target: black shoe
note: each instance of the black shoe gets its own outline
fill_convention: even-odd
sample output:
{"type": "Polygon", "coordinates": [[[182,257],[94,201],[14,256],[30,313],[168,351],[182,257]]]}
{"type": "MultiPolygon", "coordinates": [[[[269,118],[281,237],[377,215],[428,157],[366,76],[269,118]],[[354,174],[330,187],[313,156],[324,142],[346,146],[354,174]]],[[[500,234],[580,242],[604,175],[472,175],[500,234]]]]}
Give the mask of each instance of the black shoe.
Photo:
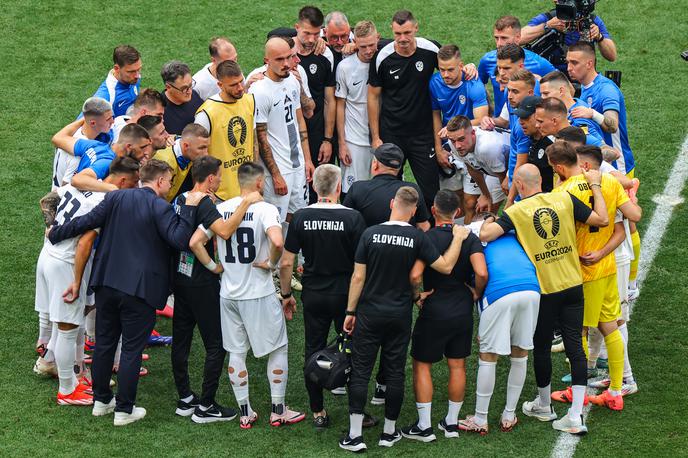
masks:
{"type": "Polygon", "coordinates": [[[443,431],[446,438],[455,438],[459,437],[459,429],[457,424],[449,425],[446,422],[445,417],[438,423],[438,428],[443,431]]]}
{"type": "Polygon", "coordinates": [[[378,418],[371,415],[367,413],[364,413],[364,416],[362,426],[364,428],[370,428],[378,425],[380,420],[378,418]]]}
{"type": "Polygon", "coordinates": [[[358,453],[363,452],[367,449],[366,445],[363,441],[363,437],[361,436],[352,439],[348,434],[340,440],[339,443],[339,447],[346,450],[358,453]]]}
{"type": "Polygon", "coordinates": [[[393,434],[388,434],[383,432],[380,436],[380,439],[378,443],[379,446],[387,447],[391,447],[397,442],[402,439],[402,435],[399,429],[396,429],[393,434]]]}
{"type": "Polygon", "coordinates": [[[373,405],[384,405],[385,403],[385,394],[387,393],[376,384],[376,388],[373,396],[370,402],[373,405]]]}
{"type": "Polygon", "coordinates": [[[201,404],[199,400],[193,392],[192,394],[192,400],[188,402],[182,401],[183,400],[178,400],[176,409],[175,414],[180,416],[187,417],[193,414],[195,409],[201,404]]]}
{"type": "Polygon", "coordinates": [[[410,439],[417,440],[423,442],[431,442],[437,440],[432,427],[422,430],[418,426],[417,422],[414,424],[401,429],[401,433],[403,437],[410,439]]]}
{"type": "Polygon", "coordinates": [[[202,410],[200,406],[196,408],[191,418],[194,423],[209,423],[221,421],[229,421],[233,419],[237,416],[237,411],[231,408],[225,407],[215,403],[205,410],[202,410]]]}
{"type": "Polygon", "coordinates": [[[327,414],[323,416],[318,416],[313,418],[313,426],[317,429],[325,429],[329,427],[330,425],[330,418],[327,414]]]}

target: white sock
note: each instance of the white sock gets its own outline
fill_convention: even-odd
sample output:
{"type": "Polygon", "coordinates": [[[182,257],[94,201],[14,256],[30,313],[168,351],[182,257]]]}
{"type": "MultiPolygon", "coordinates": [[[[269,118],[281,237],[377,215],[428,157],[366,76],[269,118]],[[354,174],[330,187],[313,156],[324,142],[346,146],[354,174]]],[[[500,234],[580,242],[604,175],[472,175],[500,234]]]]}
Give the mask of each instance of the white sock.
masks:
{"type": "Polygon", "coordinates": [[[604,342],[604,339],[602,339],[602,341],[598,358],[603,359],[608,359],[608,356],[606,346],[604,342]]]}
{"type": "Polygon", "coordinates": [[[228,367],[228,373],[233,392],[241,411],[241,416],[250,416],[253,412],[249,400],[249,377],[246,366],[246,353],[230,353],[228,367]]]}
{"type": "Polygon", "coordinates": [[[602,335],[597,328],[589,328],[588,337],[588,362],[587,366],[591,369],[596,367],[597,360],[600,354],[601,349],[604,339],[602,335]]]}
{"type": "Polygon", "coordinates": [[[629,283],[629,288],[632,289],[637,289],[637,279],[635,280],[630,280],[629,283]]]}
{"type": "Polygon", "coordinates": [[[272,404],[276,406],[284,406],[288,374],[288,357],[287,344],[275,350],[269,354],[267,366],[267,373],[270,385],[272,404]]]}
{"type": "Polygon", "coordinates": [[[192,401],[193,399],[193,395],[189,395],[188,397],[184,398],[181,399],[182,402],[186,402],[187,403],[192,401]]]}
{"type": "Polygon", "coordinates": [[[353,439],[354,438],[362,436],[362,426],[364,415],[362,414],[350,414],[350,422],[349,437],[353,439]]]}
{"type": "Polygon", "coordinates": [[[445,418],[445,423],[448,425],[458,425],[458,419],[459,413],[464,401],[456,402],[449,400],[448,403],[448,412],[445,418]]]}
{"type": "Polygon", "coordinates": [[[573,419],[579,419],[582,412],[584,401],[585,394],[586,390],[586,386],[582,385],[572,385],[572,398],[573,396],[571,407],[569,410],[568,415],[573,419]]]}
{"type": "Polygon", "coordinates": [[[394,434],[396,430],[396,421],[385,418],[384,426],[382,431],[386,434],[394,434]]]}
{"type": "Polygon", "coordinates": [[[618,327],[618,328],[622,336],[624,344],[624,367],[623,378],[624,382],[633,382],[634,380],[632,369],[629,358],[628,351],[628,341],[629,337],[628,332],[627,323],[625,323],[618,327]]]}
{"type": "Polygon", "coordinates": [[[50,340],[52,333],[52,323],[49,318],[49,313],[39,312],[38,316],[39,326],[39,333],[37,345],[44,344],[47,348],[47,345],[50,340]]]}
{"type": "Polygon", "coordinates": [[[505,409],[502,414],[502,419],[510,421],[514,419],[517,406],[526,377],[527,369],[527,356],[518,358],[511,357],[511,365],[507,383],[507,392],[505,409]]]}
{"type": "Polygon", "coordinates": [[[78,331],[78,327],[70,330],[58,330],[55,346],[55,360],[57,368],[59,380],[59,392],[64,395],[72,393],[76,387],[78,382],[74,373],[74,359],[75,349],[78,331]]]}
{"type": "Polygon", "coordinates": [[[538,387],[538,393],[539,403],[540,407],[545,408],[549,408],[551,404],[551,383],[545,387],[538,387]]]}
{"type": "Polygon", "coordinates": [[[487,417],[489,406],[495,383],[496,371],[496,362],[482,361],[484,360],[479,359],[478,366],[478,371],[476,387],[476,398],[475,421],[478,424],[483,425],[487,423],[487,417]]]}
{"type": "Polygon", "coordinates": [[[90,337],[94,338],[95,334],[96,311],[94,307],[86,316],[84,326],[85,326],[86,334],[90,337]]]}
{"type": "Polygon", "coordinates": [[[51,326],[51,329],[49,341],[47,343],[46,347],[48,350],[43,357],[46,362],[55,362],[55,357],[54,352],[57,338],[58,330],[57,324],[53,322],[50,322],[51,326]]]}
{"type": "Polygon", "coordinates": [[[418,429],[424,430],[432,426],[431,414],[431,410],[432,402],[420,403],[416,402],[416,405],[418,413],[418,429]]]}

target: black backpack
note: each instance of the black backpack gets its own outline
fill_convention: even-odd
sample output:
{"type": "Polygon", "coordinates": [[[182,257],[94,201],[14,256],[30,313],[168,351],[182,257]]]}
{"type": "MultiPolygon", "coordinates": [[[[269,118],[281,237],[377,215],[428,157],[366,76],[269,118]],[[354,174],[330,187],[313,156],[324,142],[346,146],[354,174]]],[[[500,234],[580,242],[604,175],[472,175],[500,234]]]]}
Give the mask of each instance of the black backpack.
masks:
{"type": "Polygon", "coordinates": [[[316,352],[309,357],[304,367],[304,378],[325,389],[330,390],[345,386],[348,382],[351,369],[351,338],[346,334],[340,334],[325,348],[316,352]]]}

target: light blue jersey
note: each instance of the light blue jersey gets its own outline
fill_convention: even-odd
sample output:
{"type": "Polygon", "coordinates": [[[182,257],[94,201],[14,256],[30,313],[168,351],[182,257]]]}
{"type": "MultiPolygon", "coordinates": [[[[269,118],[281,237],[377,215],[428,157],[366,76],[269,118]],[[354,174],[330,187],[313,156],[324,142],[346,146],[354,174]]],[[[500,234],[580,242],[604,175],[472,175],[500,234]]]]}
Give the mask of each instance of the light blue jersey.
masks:
{"type": "Polygon", "coordinates": [[[490,304],[509,294],[520,291],[534,291],[539,293],[540,289],[535,267],[528,257],[514,234],[510,231],[490,243],[483,249],[488,271],[488,280],[484,294],[490,304]]]}
{"type": "Polygon", "coordinates": [[[573,118],[571,115],[572,110],[578,107],[590,108],[589,105],[580,99],[574,99],[575,101],[574,105],[568,110],[568,115],[567,117],[572,126],[582,128],[586,135],[586,144],[594,146],[601,147],[605,144],[603,131],[597,123],[591,119],[585,118],[573,118]]]}
{"type": "Polygon", "coordinates": [[[581,99],[586,102],[595,110],[601,114],[608,110],[612,110],[618,112],[619,126],[618,131],[612,134],[603,131],[603,137],[606,144],[615,148],[622,152],[622,157],[612,164],[621,172],[626,174],[635,169],[635,162],[628,138],[625,100],[623,94],[613,81],[599,74],[588,86],[581,86],[581,99]]]}
{"type": "Polygon", "coordinates": [[[456,116],[461,115],[465,116],[470,119],[474,119],[473,113],[473,109],[483,106],[487,106],[487,95],[483,84],[476,80],[462,80],[458,86],[452,87],[446,84],[439,73],[435,73],[431,78],[429,85],[432,110],[439,110],[442,114],[442,125],[445,126],[449,120],[456,116]]]}
{"type": "Polygon", "coordinates": [[[95,173],[98,179],[103,179],[108,176],[110,163],[113,161],[116,155],[109,145],[96,140],[78,139],[74,146],[74,156],[81,158],[77,169],[77,173],[87,168],[91,168],[95,173]]]}

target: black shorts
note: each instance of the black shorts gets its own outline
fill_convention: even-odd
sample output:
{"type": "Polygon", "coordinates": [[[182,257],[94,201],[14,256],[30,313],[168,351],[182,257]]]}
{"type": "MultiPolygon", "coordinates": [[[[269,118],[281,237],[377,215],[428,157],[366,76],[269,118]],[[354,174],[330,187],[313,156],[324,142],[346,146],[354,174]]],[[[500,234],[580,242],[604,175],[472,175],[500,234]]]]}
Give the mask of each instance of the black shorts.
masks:
{"type": "Polygon", "coordinates": [[[417,318],[412,335],[412,344],[411,355],[415,360],[428,363],[435,363],[441,361],[444,357],[454,359],[461,359],[470,356],[473,330],[473,316],[469,315],[443,320],[417,318]]]}

